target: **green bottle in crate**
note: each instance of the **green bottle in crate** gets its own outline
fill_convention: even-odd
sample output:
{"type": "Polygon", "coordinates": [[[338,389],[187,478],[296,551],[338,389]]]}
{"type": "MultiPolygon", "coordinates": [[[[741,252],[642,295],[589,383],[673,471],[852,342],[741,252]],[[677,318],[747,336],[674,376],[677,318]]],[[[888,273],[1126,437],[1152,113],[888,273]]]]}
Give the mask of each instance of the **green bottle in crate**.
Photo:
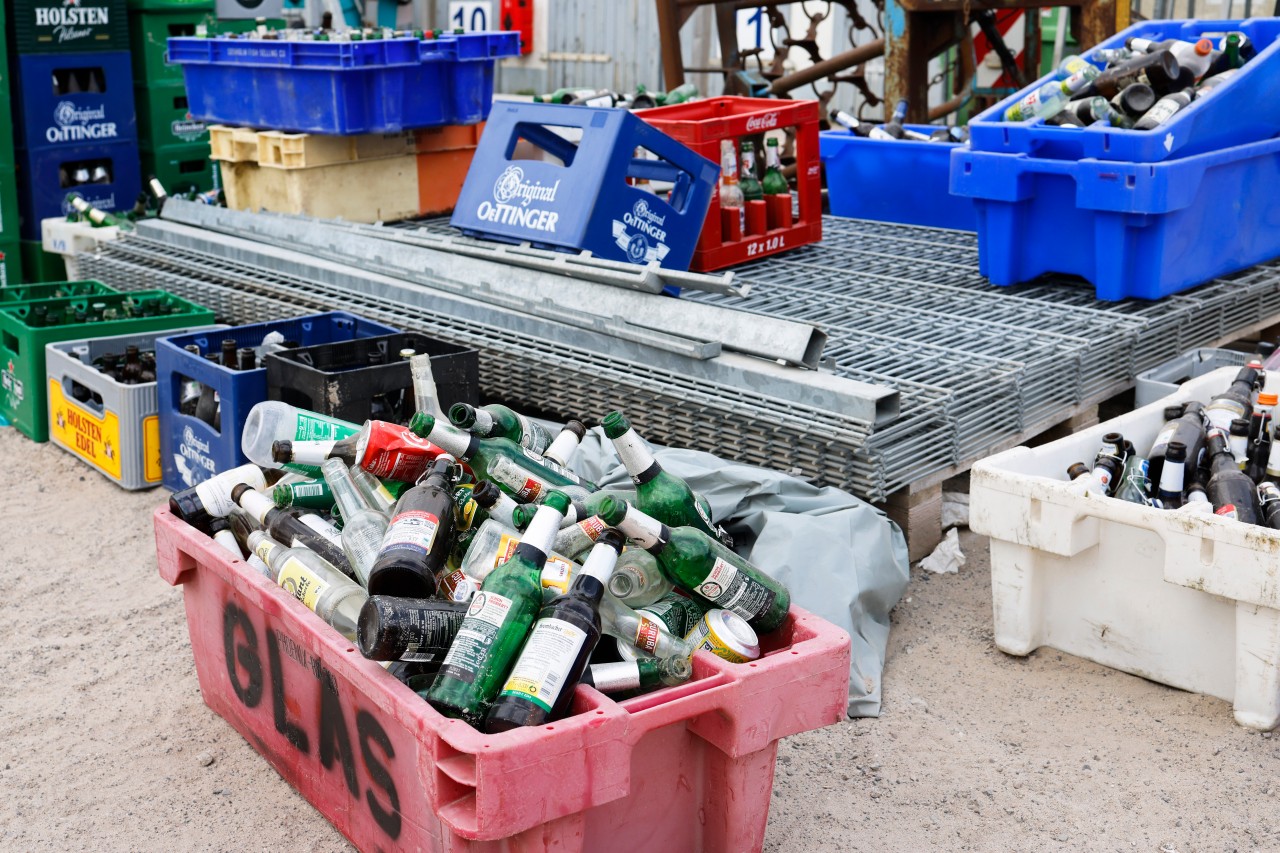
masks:
{"type": "Polygon", "coordinates": [[[541,572],[570,499],[564,494],[553,490],[546,498],[513,556],[485,579],[483,589],[472,598],[468,614],[446,656],[437,679],[427,694],[428,701],[445,716],[460,718],[478,727],[503,684],[530,630],[543,601],[541,572]]]}
{"type": "Polygon", "coordinates": [[[46,381],[46,344],[70,340],[189,328],[212,324],[215,318],[212,311],[163,291],[140,291],[129,293],[107,293],[0,303],[0,413],[31,439],[40,442],[49,440],[48,387],[46,381]]]}

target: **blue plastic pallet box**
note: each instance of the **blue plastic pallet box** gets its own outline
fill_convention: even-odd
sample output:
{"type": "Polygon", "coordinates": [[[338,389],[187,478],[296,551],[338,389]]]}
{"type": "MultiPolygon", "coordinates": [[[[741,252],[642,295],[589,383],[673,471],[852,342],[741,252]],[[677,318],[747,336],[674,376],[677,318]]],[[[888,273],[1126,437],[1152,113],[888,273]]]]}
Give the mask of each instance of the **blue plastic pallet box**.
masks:
{"type": "Polygon", "coordinates": [[[17,151],[18,185],[21,215],[20,235],[23,240],[42,240],[41,219],[66,216],[72,209],[67,196],[76,194],[101,211],[114,211],[131,208],[141,189],[140,163],[137,144],[133,140],[108,143],[93,143],[70,147],[57,146],[17,151]],[[77,176],[88,176],[90,183],[81,183],[77,176]]]}
{"type": "Polygon", "coordinates": [[[1152,164],[1091,160],[1069,161],[959,149],[952,154],[951,192],[973,198],[978,218],[980,272],[997,285],[1013,285],[1049,272],[1080,275],[1095,285],[1098,299],[1115,301],[1127,298],[1157,299],[1280,255],[1280,139],[1272,139],[1152,164]]]}
{"type": "Polygon", "coordinates": [[[156,350],[163,485],[176,492],[247,461],[241,450],[241,430],[253,405],[268,399],[266,368],[236,371],[202,357],[208,352],[220,353],[223,339],[235,339],[237,347],[258,347],[269,332],[276,331],[302,346],[307,346],[396,333],[401,330],[344,312],[330,312],[288,319],[157,339],[156,350]],[[221,403],[220,431],[197,417],[181,414],[181,386],[187,378],[213,387],[221,403]],[[200,346],[200,356],[183,349],[189,344],[200,346]]]}
{"type": "Polygon", "coordinates": [[[1047,76],[991,107],[970,122],[971,146],[976,151],[1023,154],[1043,158],[1072,159],[1088,158],[1139,163],[1159,161],[1206,152],[1269,138],[1280,133],[1280,18],[1258,18],[1246,20],[1161,20],[1138,23],[1083,54],[1088,59],[1100,49],[1122,47],[1126,39],[1134,36],[1158,40],[1175,39],[1194,41],[1210,36],[1216,44],[1229,31],[1243,32],[1257,49],[1257,55],[1247,61],[1233,79],[1202,100],[1197,100],[1152,131],[1129,130],[1097,124],[1086,128],[1054,127],[1037,118],[1021,122],[1003,122],[1005,110],[1052,78],[1047,76]]]}
{"type": "Polygon", "coordinates": [[[528,241],[538,247],[572,251],[588,250],[599,258],[688,270],[718,179],[718,166],[625,110],[552,104],[502,102],[494,106],[450,221],[467,235],[513,243],[528,241]],[[669,181],[674,188],[666,199],[629,183],[627,179],[669,181]],[[520,141],[539,150],[552,159],[517,159],[520,141]],[[641,147],[660,159],[635,156],[641,147]]]}
{"type": "Polygon", "coordinates": [[[519,54],[519,35],[512,32],[443,34],[432,39],[400,38],[350,42],[186,37],[169,39],[169,61],[182,66],[192,118],[207,122],[333,135],[398,132],[403,130],[457,124],[473,124],[485,119],[492,102],[494,65],[498,58],[519,54]]]}
{"type": "Polygon", "coordinates": [[[27,54],[14,57],[14,85],[18,106],[15,111],[17,147],[32,150],[54,146],[71,147],[136,140],[136,122],[130,53],[126,51],[77,54],[27,54]]]}
{"type": "MultiPolygon", "coordinates": [[[[951,195],[949,188],[951,153],[958,146],[946,143],[860,137],[846,130],[833,130],[819,133],[819,150],[826,176],[831,214],[835,216],[970,231],[977,231],[977,217],[972,199],[951,195]]],[[[927,135],[938,128],[930,125],[907,125],[907,128],[927,135]]]]}

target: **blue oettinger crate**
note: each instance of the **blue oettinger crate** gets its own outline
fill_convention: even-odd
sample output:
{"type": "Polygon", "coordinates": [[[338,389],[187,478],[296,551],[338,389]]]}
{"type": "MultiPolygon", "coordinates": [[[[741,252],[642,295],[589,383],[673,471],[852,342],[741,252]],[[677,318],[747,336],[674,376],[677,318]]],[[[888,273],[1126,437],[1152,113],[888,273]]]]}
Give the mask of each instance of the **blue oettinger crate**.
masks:
{"type": "Polygon", "coordinates": [[[519,36],[513,32],[443,34],[434,38],[400,38],[350,42],[237,38],[170,38],[168,60],[182,66],[191,114],[197,120],[224,124],[333,135],[377,133],[484,121],[492,102],[494,65],[498,58],[519,54],[519,36]]]}
{"type": "Polygon", "coordinates": [[[160,451],[164,486],[175,491],[187,488],[247,461],[241,450],[240,431],[252,406],[268,399],[266,368],[236,371],[204,357],[207,353],[220,353],[222,340],[234,339],[237,347],[259,347],[268,333],[276,331],[300,347],[396,333],[397,329],[344,312],[330,312],[231,328],[164,337],[156,341],[157,379],[160,420],[160,451]],[[220,405],[220,428],[181,411],[182,386],[189,380],[214,389],[220,405]],[[185,350],[187,344],[199,347],[199,355],[185,350]]]}
{"type": "Polygon", "coordinates": [[[683,270],[689,267],[719,176],[718,166],[625,110],[551,104],[501,102],[493,108],[452,216],[452,224],[468,235],[515,243],[528,241],[538,247],[573,251],[590,250],[595,257],[683,270]],[[671,193],[664,198],[634,184],[649,181],[670,182],[671,193]],[[516,159],[528,155],[530,145],[543,159],[516,159]]]}
{"type": "Polygon", "coordinates": [[[1114,161],[1155,162],[1267,139],[1280,133],[1280,17],[1242,20],[1156,20],[1137,23],[1082,55],[1091,60],[1100,49],[1123,47],[1127,38],[1196,40],[1206,36],[1218,47],[1226,32],[1243,32],[1257,53],[1243,65],[1231,81],[1217,88],[1211,96],[1196,100],[1153,131],[1114,128],[1102,121],[1086,128],[1051,126],[1040,118],[1008,123],[1002,119],[1007,109],[1051,78],[1045,77],[995,105],[970,121],[971,145],[974,151],[1022,154],[1040,158],[1067,159],[1090,158],[1114,161]]]}

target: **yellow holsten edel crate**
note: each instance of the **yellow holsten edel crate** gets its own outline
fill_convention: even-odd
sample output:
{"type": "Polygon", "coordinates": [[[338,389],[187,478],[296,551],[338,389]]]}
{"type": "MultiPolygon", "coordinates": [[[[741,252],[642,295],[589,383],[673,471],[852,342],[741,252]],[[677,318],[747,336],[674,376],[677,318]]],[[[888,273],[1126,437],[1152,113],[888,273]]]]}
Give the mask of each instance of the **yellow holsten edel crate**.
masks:
{"type": "MultiPolygon", "coordinates": [[[[46,369],[48,389],[49,439],[79,457],[125,489],[136,490],[154,487],[161,484],[158,393],[155,381],[127,386],[93,367],[93,362],[105,354],[123,355],[126,346],[135,345],[145,351],[154,349],[156,339],[197,329],[180,329],[168,331],[53,343],[46,345],[46,369]]],[[[226,328],[222,326],[205,326],[200,328],[226,328]]]]}

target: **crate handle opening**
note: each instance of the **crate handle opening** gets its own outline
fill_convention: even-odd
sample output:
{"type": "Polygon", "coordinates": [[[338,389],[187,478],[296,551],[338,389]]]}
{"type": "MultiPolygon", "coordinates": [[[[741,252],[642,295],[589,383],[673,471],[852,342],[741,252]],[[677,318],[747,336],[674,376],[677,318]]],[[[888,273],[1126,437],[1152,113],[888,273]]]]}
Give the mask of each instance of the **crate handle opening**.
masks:
{"type": "Polygon", "coordinates": [[[3,343],[5,348],[15,356],[21,356],[18,338],[9,332],[3,332],[3,343]]]}
{"type": "Polygon", "coordinates": [[[554,128],[563,126],[565,130],[574,130],[578,129],[564,126],[536,124],[527,122],[518,122],[509,141],[505,154],[506,160],[537,160],[556,166],[571,167],[579,147],[556,132],[554,128]],[[536,155],[517,151],[518,145],[523,141],[539,150],[536,155]],[[541,156],[544,152],[554,159],[548,160],[541,156]]]}
{"type": "Polygon", "coordinates": [[[77,381],[70,376],[64,376],[61,383],[64,396],[74,401],[82,407],[87,409],[100,416],[106,411],[102,395],[85,385],[77,381]]]}
{"type": "Polygon", "coordinates": [[[625,175],[629,179],[670,181],[673,185],[665,201],[679,214],[684,214],[688,207],[694,182],[693,176],[661,155],[643,146],[637,146],[636,155],[629,162],[625,175]]]}

